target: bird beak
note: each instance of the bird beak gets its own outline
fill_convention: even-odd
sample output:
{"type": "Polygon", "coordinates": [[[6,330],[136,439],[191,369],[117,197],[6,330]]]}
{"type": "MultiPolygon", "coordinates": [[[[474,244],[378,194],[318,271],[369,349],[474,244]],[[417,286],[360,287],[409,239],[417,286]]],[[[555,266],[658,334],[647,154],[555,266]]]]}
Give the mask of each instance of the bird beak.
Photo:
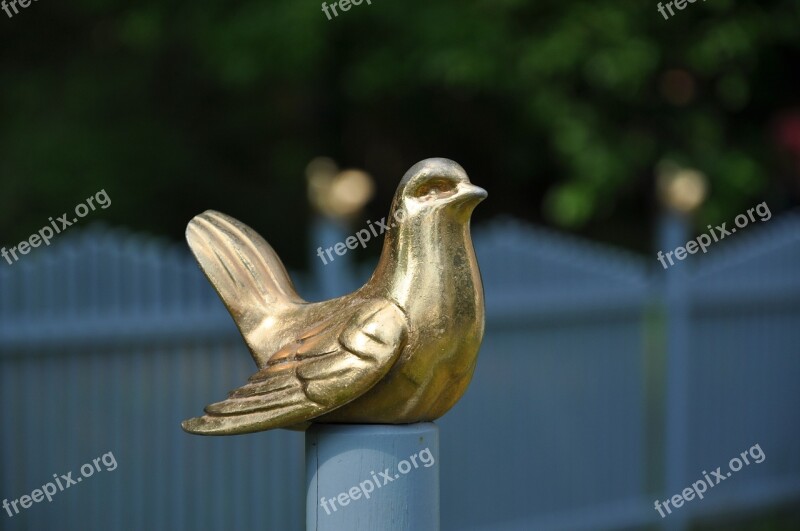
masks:
{"type": "Polygon", "coordinates": [[[470,183],[463,183],[463,182],[459,184],[459,195],[465,198],[473,198],[477,200],[476,203],[481,201],[487,197],[488,193],[482,188],[474,185],[470,183]]]}

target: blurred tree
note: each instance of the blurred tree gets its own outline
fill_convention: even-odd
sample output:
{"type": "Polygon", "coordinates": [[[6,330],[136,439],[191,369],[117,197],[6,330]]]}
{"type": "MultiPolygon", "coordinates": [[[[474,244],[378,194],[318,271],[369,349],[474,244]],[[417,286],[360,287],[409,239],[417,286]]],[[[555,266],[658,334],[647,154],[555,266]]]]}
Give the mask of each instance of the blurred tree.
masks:
{"type": "Polygon", "coordinates": [[[723,0],[692,4],[665,21],[652,2],[587,1],[455,0],[362,3],[329,22],[317,4],[284,0],[271,1],[148,3],[79,0],[68,4],[41,2],[0,24],[0,244],[12,244],[103,187],[114,201],[102,217],[116,223],[180,238],[187,219],[205,208],[218,208],[258,226],[294,267],[309,259],[296,237],[304,232],[307,208],[303,168],[314,155],[329,155],[345,166],[361,166],[378,178],[378,195],[369,214],[382,216],[401,173],[420,158],[445,155],[459,161],[491,194],[477,217],[505,212],[641,249],[648,248],[655,210],[653,168],[666,157],[709,175],[711,195],[698,214],[698,226],[725,221],[763,199],[776,211],[798,203],[800,169],[795,131],[799,101],[800,4],[792,0],[743,1],[723,0]]]}

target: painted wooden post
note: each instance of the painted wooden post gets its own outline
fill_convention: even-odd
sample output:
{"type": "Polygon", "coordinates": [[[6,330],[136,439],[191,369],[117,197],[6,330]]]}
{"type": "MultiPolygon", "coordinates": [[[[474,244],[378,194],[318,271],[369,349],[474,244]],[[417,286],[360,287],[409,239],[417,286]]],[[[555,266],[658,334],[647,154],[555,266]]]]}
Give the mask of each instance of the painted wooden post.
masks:
{"type": "Polygon", "coordinates": [[[349,250],[342,255],[332,252],[326,253],[327,248],[334,246],[340,242],[344,242],[351,233],[345,221],[328,218],[318,214],[313,221],[311,234],[312,250],[311,248],[313,277],[316,282],[316,296],[320,301],[341,296],[359,287],[354,280],[354,251],[349,250]]]}
{"type": "MultiPolygon", "coordinates": [[[[687,289],[689,263],[676,262],[666,273],[664,285],[667,317],[666,322],[667,334],[666,433],[665,480],[665,496],[672,496],[681,492],[686,486],[688,479],[686,467],[688,462],[689,448],[689,397],[690,311],[687,289]]],[[[662,216],[660,241],[661,249],[666,252],[686,244],[689,232],[688,221],[683,215],[673,212],[667,212],[662,216]]],[[[664,528],[670,531],[683,531],[688,529],[687,510],[672,513],[664,523],[664,528]]]]}
{"type": "Polygon", "coordinates": [[[439,531],[439,460],[438,427],[431,422],[408,425],[314,425],[306,432],[307,500],[306,510],[308,531],[389,531],[412,530],[439,531]]]}

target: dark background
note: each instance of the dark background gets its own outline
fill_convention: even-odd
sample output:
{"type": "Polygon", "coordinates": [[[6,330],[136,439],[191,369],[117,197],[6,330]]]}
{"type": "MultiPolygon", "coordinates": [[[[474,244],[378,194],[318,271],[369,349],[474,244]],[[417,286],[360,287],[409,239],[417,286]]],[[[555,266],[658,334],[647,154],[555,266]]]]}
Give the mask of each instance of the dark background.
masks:
{"type": "Polygon", "coordinates": [[[420,159],[439,155],[461,162],[475,182],[488,189],[491,197],[476,211],[476,221],[507,214],[649,253],[657,215],[654,180],[655,166],[665,158],[706,174],[711,193],[696,215],[696,230],[725,221],[765,200],[775,215],[797,204],[800,191],[800,4],[792,0],[755,2],[716,0],[691,4],[665,21],[654,2],[485,0],[436,2],[376,0],[356,6],[329,22],[316,3],[293,0],[172,2],[76,1],[68,3],[40,0],[10,19],[0,11],[0,243],[11,246],[103,188],[112,199],[111,208],[93,213],[82,224],[98,220],[180,240],[187,220],[209,207],[224,211],[259,229],[293,269],[305,267],[311,258],[304,241],[309,214],[303,169],[314,156],[329,155],[342,167],[360,167],[375,177],[378,191],[363,219],[384,216],[397,183],[405,170],[420,159]]]}

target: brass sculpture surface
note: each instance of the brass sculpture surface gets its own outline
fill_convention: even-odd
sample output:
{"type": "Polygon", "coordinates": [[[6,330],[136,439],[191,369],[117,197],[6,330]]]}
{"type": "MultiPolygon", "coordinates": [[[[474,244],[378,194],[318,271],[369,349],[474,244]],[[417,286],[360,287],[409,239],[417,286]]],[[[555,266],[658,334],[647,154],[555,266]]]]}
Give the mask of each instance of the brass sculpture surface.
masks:
{"type": "Polygon", "coordinates": [[[310,304],[298,296],[277,254],[256,232],[231,217],[211,210],[195,217],[187,226],[187,240],[199,264],[234,318],[259,369],[244,386],[232,392],[226,400],[206,406],[204,416],[182,422],[185,431],[205,435],[229,435],[279,428],[304,429],[310,423],[410,423],[435,420],[449,410],[465,392],[473,373],[484,330],[484,300],[481,279],[470,235],[470,216],[475,206],[488,195],[483,189],[471,184],[463,168],[448,159],[428,159],[413,166],[401,180],[392,203],[383,249],[377,268],[368,282],[357,291],[335,299],[310,304]]]}

